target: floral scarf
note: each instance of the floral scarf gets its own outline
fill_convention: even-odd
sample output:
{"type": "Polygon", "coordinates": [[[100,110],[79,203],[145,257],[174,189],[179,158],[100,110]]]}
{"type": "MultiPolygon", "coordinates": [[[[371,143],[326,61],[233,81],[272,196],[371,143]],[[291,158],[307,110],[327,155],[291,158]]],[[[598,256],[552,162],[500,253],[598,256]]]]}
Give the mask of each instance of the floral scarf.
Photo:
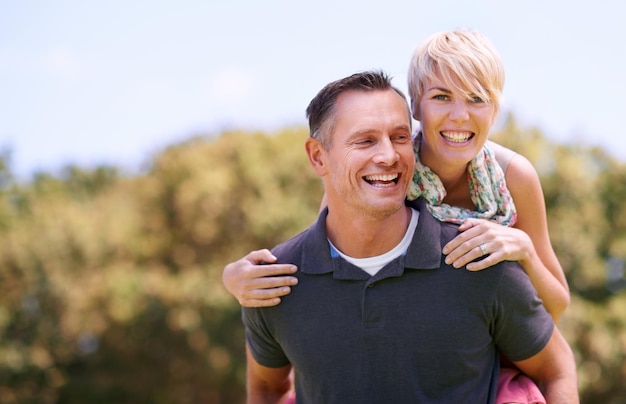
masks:
{"type": "Polygon", "coordinates": [[[421,132],[414,139],[415,167],[412,183],[407,194],[409,201],[422,197],[426,203],[428,209],[432,215],[440,221],[457,223],[461,223],[467,218],[480,218],[490,220],[506,226],[511,226],[516,222],[517,214],[510,192],[507,188],[503,171],[498,163],[492,150],[485,145],[481,151],[468,165],[468,178],[470,189],[470,196],[473,203],[477,207],[477,211],[459,207],[451,206],[442,202],[446,195],[446,191],[439,177],[428,167],[422,164],[419,157],[419,149],[421,142],[421,132]]]}

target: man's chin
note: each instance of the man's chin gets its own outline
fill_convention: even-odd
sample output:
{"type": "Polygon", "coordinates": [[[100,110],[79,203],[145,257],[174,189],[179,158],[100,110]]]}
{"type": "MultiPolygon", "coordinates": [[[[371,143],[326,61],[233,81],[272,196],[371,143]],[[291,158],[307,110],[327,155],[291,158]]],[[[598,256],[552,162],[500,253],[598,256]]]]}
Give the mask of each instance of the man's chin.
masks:
{"type": "Polygon", "coordinates": [[[397,213],[405,207],[404,200],[403,197],[400,201],[372,203],[367,209],[368,213],[375,217],[382,218],[386,218],[391,216],[397,213]]]}

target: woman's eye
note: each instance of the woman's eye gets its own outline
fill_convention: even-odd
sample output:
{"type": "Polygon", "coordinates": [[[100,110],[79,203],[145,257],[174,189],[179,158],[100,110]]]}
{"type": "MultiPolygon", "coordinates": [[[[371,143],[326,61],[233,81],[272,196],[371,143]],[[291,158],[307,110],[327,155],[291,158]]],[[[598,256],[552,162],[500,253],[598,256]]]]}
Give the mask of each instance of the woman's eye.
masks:
{"type": "Polygon", "coordinates": [[[443,94],[438,94],[440,95],[436,95],[432,98],[434,99],[444,101],[448,99],[449,98],[448,96],[443,94]]]}
{"type": "Polygon", "coordinates": [[[484,101],[478,96],[470,96],[470,101],[473,103],[483,103],[484,101]]]}

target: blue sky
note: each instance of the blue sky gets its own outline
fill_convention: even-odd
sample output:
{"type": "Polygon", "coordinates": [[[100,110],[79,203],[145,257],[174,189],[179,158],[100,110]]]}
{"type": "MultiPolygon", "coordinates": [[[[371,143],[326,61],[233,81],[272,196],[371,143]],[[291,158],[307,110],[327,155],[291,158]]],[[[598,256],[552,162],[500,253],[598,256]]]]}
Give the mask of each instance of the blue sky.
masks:
{"type": "Polygon", "coordinates": [[[142,1],[0,0],[0,148],[12,150],[12,169],[24,179],[37,170],[55,171],[67,164],[86,166],[110,164],[137,171],[152,155],[168,145],[200,133],[218,133],[225,129],[275,130],[292,124],[305,124],[303,109],[325,83],[359,70],[382,68],[394,77],[394,83],[405,91],[408,60],[416,46],[434,32],[461,27],[475,28],[487,34],[502,56],[506,71],[503,110],[514,114],[522,125],[535,126],[556,141],[599,145],[626,162],[626,136],[623,129],[626,83],[626,2],[619,0],[580,1],[576,0],[528,0],[515,2],[494,0],[406,1],[339,0],[291,1],[214,0],[142,1]]]}

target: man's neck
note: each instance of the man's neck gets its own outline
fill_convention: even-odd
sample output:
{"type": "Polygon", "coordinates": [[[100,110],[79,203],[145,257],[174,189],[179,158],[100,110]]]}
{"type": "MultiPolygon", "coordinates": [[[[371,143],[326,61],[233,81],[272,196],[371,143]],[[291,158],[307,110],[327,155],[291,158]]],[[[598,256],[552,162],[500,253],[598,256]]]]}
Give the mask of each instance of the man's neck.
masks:
{"type": "Polygon", "coordinates": [[[393,248],[401,241],[405,234],[411,218],[411,209],[405,206],[393,214],[385,218],[377,218],[361,214],[349,215],[338,213],[333,214],[332,208],[329,206],[329,213],[326,220],[327,234],[333,245],[345,254],[355,258],[364,258],[384,254],[393,248]],[[349,217],[349,220],[340,220],[345,217],[349,217]]]}

